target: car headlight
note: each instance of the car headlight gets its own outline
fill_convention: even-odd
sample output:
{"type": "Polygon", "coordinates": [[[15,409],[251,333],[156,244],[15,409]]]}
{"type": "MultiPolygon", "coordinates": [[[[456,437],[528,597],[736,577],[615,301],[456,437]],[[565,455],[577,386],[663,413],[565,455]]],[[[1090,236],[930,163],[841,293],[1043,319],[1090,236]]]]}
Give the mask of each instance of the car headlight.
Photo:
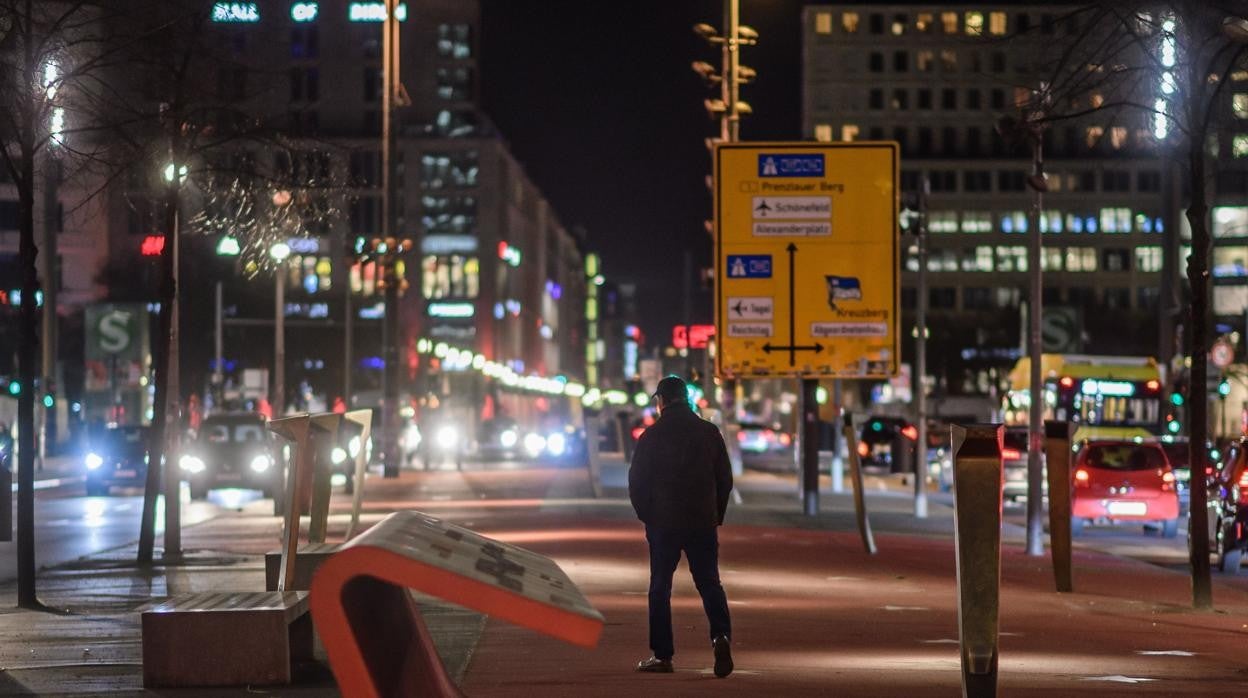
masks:
{"type": "Polygon", "coordinates": [[[335,465],[341,465],[347,458],[347,454],[345,450],[340,447],[335,447],[331,452],[331,462],[335,465]]]}
{"type": "Polygon", "coordinates": [[[408,450],[416,450],[419,446],[422,437],[419,429],[414,423],[405,428],[404,438],[405,446],[408,450]]]}
{"type": "Polygon", "coordinates": [[[454,447],[458,440],[458,433],[454,426],[447,425],[439,427],[436,433],[436,441],[439,447],[446,449],[450,449],[454,447]]]}
{"type": "Polygon", "coordinates": [[[505,448],[511,448],[515,446],[518,441],[518,433],[513,429],[504,429],[499,435],[499,441],[501,446],[505,448]]]}
{"type": "Polygon", "coordinates": [[[546,439],[538,433],[531,433],[525,436],[524,445],[526,451],[532,458],[540,455],[546,446],[546,439]]]}
{"type": "Polygon", "coordinates": [[[179,460],[179,468],[192,474],[197,474],[203,472],[206,467],[204,461],[198,457],[191,455],[183,455],[179,460]]]}
{"type": "Polygon", "coordinates": [[[272,463],[271,458],[266,454],[257,454],[249,463],[251,470],[257,473],[262,473],[268,470],[272,463]]]}
{"type": "Polygon", "coordinates": [[[546,448],[550,454],[557,457],[563,455],[567,446],[565,436],[561,433],[552,433],[546,440],[546,448]]]}
{"type": "Polygon", "coordinates": [[[94,452],[90,452],[86,454],[84,461],[88,470],[95,470],[101,467],[104,462],[103,458],[98,454],[94,452]]]}

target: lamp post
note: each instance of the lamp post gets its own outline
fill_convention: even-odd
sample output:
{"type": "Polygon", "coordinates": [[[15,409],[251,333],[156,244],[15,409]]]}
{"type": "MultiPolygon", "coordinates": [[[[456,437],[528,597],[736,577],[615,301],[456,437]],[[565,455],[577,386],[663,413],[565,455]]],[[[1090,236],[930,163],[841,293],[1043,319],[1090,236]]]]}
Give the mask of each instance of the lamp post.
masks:
{"type": "Polygon", "coordinates": [[[270,247],[269,253],[275,264],[274,349],[273,393],[271,403],[273,418],[280,418],[285,412],[284,394],[285,378],[285,348],[284,327],[285,305],[285,263],[291,252],[289,245],[284,242],[277,242],[270,247]]]}

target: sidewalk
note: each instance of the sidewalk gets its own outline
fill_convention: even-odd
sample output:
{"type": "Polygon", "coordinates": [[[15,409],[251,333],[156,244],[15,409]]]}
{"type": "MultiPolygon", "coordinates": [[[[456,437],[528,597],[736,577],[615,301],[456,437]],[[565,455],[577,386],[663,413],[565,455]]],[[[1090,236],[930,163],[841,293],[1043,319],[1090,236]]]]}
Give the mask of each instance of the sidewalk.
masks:
{"type": "MultiPolygon", "coordinates": [[[[636,675],[631,667],[648,653],[646,619],[647,557],[642,531],[618,488],[608,488],[609,500],[592,500],[584,470],[564,469],[406,473],[399,480],[368,480],[365,521],[372,523],[396,508],[415,508],[553,557],[607,618],[599,648],[585,651],[469,612],[437,606],[428,622],[445,660],[469,696],[504,696],[539,693],[544,696],[725,695],[955,696],[960,694],[954,558],[949,508],[934,505],[931,518],[921,522],[905,515],[909,501],[885,494],[868,493],[880,553],[864,554],[845,495],[825,496],[826,512],[813,520],[796,514],[798,501],[751,474],[740,479],[745,504],[733,507],[721,535],[721,571],[733,614],[736,673],[723,682],[710,677],[711,655],[701,607],[684,565],[678,572],[674,601],[677,674],[636,675]]],[[[1075,594],[1055,594],[1047,558],[1026,557],[1008,535],[1003,551],[1000,688],[1003,695],[1233,695],[1248,692],[1242,648],[1248,637],[1248,592],[1215,581],[1216,613],[1193,613],[1186,574],[1084,550],[1076,551],[1075,594]]],[[[142,693],[138,611],[154,597],[194,591],[263,589],[262,552],[276,548],[281,524],[259,503],[185,530],[185,564],[144,571],[134,568],[132,546],[48,571],[40,577],[40,597],[63,614],[0,610],[0,695],[39,694],[142,693]]],[[[290,688],[252,689],[279,695],[306,696],[337,695],[331,680],[323,671],[290,688]]],[[[343,535],[350,500],[336,495],[330,537],[343,535]]],[[[168,691],[169,695],[245,695],[237,691],[168,691]]],[[[0,608],[12,609],[14,589],[0,588],[0,608]]]]}

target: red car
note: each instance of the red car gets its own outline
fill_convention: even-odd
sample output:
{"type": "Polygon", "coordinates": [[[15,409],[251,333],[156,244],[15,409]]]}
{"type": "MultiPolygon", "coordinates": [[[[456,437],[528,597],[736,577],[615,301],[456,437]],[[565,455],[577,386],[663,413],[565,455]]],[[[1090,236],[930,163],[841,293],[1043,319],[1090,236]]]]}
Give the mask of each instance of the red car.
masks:
{"type": "Polygon", "coordinates": [[[1164,537],[1175,537],[1178,527],[1179,505],[1174,474],[1163,450],[1158,444],[1111,441],[1093,441],[1086,444],[1077,455],[1073,471],[1072,533],[1079,533],[1086,522],[1131,522],[1160,524],[1164,537]]]}

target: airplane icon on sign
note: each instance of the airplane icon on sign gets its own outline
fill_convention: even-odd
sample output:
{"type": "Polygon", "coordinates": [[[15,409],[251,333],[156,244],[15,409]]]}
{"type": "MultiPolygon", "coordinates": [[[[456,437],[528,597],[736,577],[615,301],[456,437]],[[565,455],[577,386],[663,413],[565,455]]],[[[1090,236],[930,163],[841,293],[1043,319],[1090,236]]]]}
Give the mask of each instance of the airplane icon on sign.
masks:
{"type": "Polygon", "coordinates": [[[760,203],[754,210],[758,212],[766,213],[772,210],[764,198],[760,203]]]}
{"type": "Polygon", "coordinates": [[[735,313],[739,315],[743,315],[745,307],[743,301],[738,300],[738,302],[731,308],[735,313]]]}

